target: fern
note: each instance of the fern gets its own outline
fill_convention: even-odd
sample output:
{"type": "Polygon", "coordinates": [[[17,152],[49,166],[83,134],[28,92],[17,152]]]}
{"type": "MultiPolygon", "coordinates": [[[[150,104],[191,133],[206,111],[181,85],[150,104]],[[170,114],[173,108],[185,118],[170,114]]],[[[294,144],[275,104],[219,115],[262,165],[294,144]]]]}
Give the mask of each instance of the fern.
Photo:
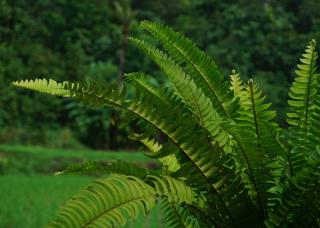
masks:
{"type": "Polygon", "coordinates": [[[273,120],[276,115],[258,83],[251,79],[247,82],[242,81],[239,74],[232,70],[229,83],[223,77],[213,60],[182,35],[161,24],[144,21],[140,25],[162,44],[164,50],[132,37],[131,42],[149,56],[165,74],[170,83],[167,87],[158,87],[151,83],[150,76],[137,72],[126,75],[126,83],[123,87],[95,82],[68,82],[59,83],[52,80],[41,79],[12,82],[14,86],[20,87],[54,95],[74,98],[85,104],[102,108],[109,107],[122,111],[125,115],[125,121],[133,121],[140,129],[129,138],[142,142],[148,150],[145,155],[159,161],[163,165],[157,170],[148,170],[124,162],[102,163],[90,162],[72,165],[58,174],[92,174],[103,176],[90,185],[62,207],[56,218],[50,225],[56,227],[114,227],[123,225],[140,214],[146,215],[156,203],[161,202],[167,227],[319,227],[320,205],[320,122],[320,77],[317,71],[317,54],[315,41],[310,42],[298,65],[297,75],[289,93],[290,97],[288,119],[289,129],[283,129],[273,120]],[[127,95],[127,86],[134,87],[134,94],[127,95]],[[160,134],[163,140],[157,140],[160,134]]]}
{"type": "Polygon", "coordinates": [[[315,119],[316,112],[319,113],[318,109],[317,96],[319,89],[319,74],[316,72],[317,68],[317,60],[316,43],[313,39],[309,44],[298,65],[298,69],[295,71],[297,75],[290,89],[289,95],[291,99],[288,102],[292,111],[288,113],[288,122],[291,126],[289,129],[289,142],[293,150],[291,150],[290,155],[292,162],[293,172],[299,171],[304,165],[308,155],[306,152],[315,148],[315,144],[311,142],[316,138],[320,137],[316,134],[311,134],[313,124],[317,124],[317,119],[315,119]],[[311,139],[308,135],[312,135],[311,139]],[[310,143],[306,142],[310,140],[310,143]]]}
{"type": "Polygon", "coordinates": [[[164,200],[162,203],[162,210],[164,213],[164,217],[166,222],[166,226],[168,227],[177,228],[183,227],[188,228],[195,228],[200,227],[199,221],[192,214],[189,210],[184,207],[164,200]]]}
{"type": "Polygon", "coordinates": [[[174,31],[170,28],[153,22],[143,21],[141,23],[142,27],[149,31],[152,35],[162,43],[164,47],[176,61],[180,63],[182,62],[187,64],[186,70],[197,84],[199,88],[202,88],[205,93],[211,100],[214,105],[218,108],[218,112],[225,116],[230,117],[232,116],[234,111],[230,105],[232,97],[228,91],[228,85],[219,71],[216,65],[210,57],[196,47],[191,41],[180,34],[174,31]]]}

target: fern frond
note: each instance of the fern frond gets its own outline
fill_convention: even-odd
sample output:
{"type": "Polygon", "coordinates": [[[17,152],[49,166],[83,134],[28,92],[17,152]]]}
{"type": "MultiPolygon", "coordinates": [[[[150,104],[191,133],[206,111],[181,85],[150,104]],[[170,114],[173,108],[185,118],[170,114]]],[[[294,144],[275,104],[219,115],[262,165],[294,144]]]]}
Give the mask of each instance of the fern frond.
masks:
{"type": "Polygon", "coordinates": [[[237,123],[234,127],[230,126],[226,127],[231,135],[233,136],[239,147],[239,153],[235,153],[233,157],[236,160],[237,168],[241,174],[242,178],[252,197],[257,198],[257,202],[260,208],[262,216],[266,213],[267,201],[267,195],[268,189],[272,188],[280,180],[279,169],[281,173],[282,166],[276,165],[277,156],[283,156],[277,153],[280,149],[279,143],[272,135],[277,126],[272,120],[276,112],[268,110],[271,104],[265,102],[265,97],[257,84],[250,80],[246,86],[240,80],[238,75],[233,74],[233,90],[238,97],[241,107],[237,121],[237,123]]]}
{"type": "Polygon", "coordinates": [[[149,184],[150,182],[152,186],[154,186],[156,194],[161,197],[161,198],[166,197],[169,202],[178,203],[180,204],[185,203],[192,205],[196,205],[202,208],[204,208],[206,203],[204,199],[201,195],[197,193],[189,186],[183,181],[173,178],[169,176],[157,177],[158,176],[149,175],[147,181],[149,184]]]}
{"type": "Polygon", "coordinates": [[[67,228],[76,227],[115,227],[126,224],[130,219],[136,219],[138,215],[142,214],[146,215],[152,209],[155,204],[155,193],[152,187],[146,184],[136,177],[125,176],[112,174],[106,178],[95,181],[77,195],[67,202],[65,206],[61,208],[56,218],[48,227],[69,227],[67,228]]]}
{"type": "Polygon", "coordinates": [[[181,67],[179,66],[171,59],[162,52],[150,44],[144,42],[140,40],[131,38],[131,42],[133,43],[144,51],[149,57],[155,61],[158,65],[166,74],[176,89],[177,92],[186,105],[190,107],[192,113],[196,116],[198,121],[200,125],[204,126],[206,130],[210,133],[212,138],[218,143],[220,147],[224,147],[224,151],[230,151],[232,146],[233,146],[230,138],[228,133],[224,131],[225,130],[219,126],[223,120],[215,109],[212,103],[208,97],[198,88],[193,79],[183,71],[181,67]]]}
{"type": "MultiPolygon", "coordinates": [[[[316,71],[318,66],[316,66],[318,55],[316,51],[316,43],[313,39],[307,47],[297,67],[295,80],[290,89],[289,96],[290,98],[288,102],[291,110],[288,114],[288,118],[287,120],[291,127],[289,129],[289,142],[292,148],[289,154],[291,158],[293,169],[293,173],[295,174],[303,167],[308,155],[308,151],[311,151],[315,149],[315,145],[311,140],[309,143],[305,140],[310,140],[309,136],[312,132],[311,128],[314,123],[319,121],[314,121],[314,114],[316,107],[320,107],[315,102],[320,85],[319,80],[320,76],[316,71]]],[[[312,136],[317,138],[317,135],[312,136]]]]}
{"type": "MultiPolygon", "coordinates": [[[[206,133],[188,117],[184,116],[177,116],[172,113],[168,112],[157,102],[153,102],[154,97],[146,96],[142,96],[140,100],[124,100],[125,93],[113,87],[94,83],[67,83],[66,89],[70,90],[71,96],[87,104],[91,104],[103,106],[107,104],[123,111],[128,112],[151,125],[168,137],[177,147],[184,158],[191,165],[190,168],[197,174],[192,178],[197,178],[197,181],[204,184],[203,186],[212,196],[211,203],[211,207],[215,208],[215,218],[221,220],[221,224],[233,224],[234,222],[231,212],[221,192],[216,189],[211,176],[216,175],[217,180],[214,180],[221,186],[222,181],[219,181],[222,177],[216,173],[217,167],[220,167],[224,161],[221,157],[221,153],[212,153],[212,145],[208,143],[206,133]],[[191,137],[196,134],[198,138],[191,137]]],[[[51,90],[46,91],[49,95],[51,90]]],[[[229,206],[239,206],[238,204],[229,206]]]]}
{"type": "Polygon", "coordinates": [[[50,80],[44,79],[37,79],[33,80],[17,81],[11,83],[14,86],[24,88],[37,91],[39,92],[48,93],[53,95],[65,97],[71,97],[70,90],[66,89],[65,88],[67,82],[59,83],[53,80],[49,79],[50,80]]]}
{"type": "Polygon", "coordinates": [[[320,201],[318,192],[314,192],[315,184],[319,180],[320,174],[320,151],[318,147],[317,150],[313,152],[303,168],[293,177],[288,179],[285,188],[284,188],[281,201],[278,203],[273,212],[269,213],[269,218],[266,222],[267,227],[281,227],[285,225],[288,225],[300,227],[311,227],[310,225],[314,222],[319,214],[319,205],[320,201]],[[312,201],[316,202],[309,205],[311,200],[312,201]]]}
{"type": "Polygon", "coordinates": [[[230,89],[233,93],[234,95],[234,99],[240,99],[238,100],[243,101],[247,96],[245,90],[245,83],[241,80],[240,75],[238,72],[237,74],[235,70],[232,70],[231,74],[230,75],[230,82],[231,84],[230,89]]]}
{"type": "Polygon", "coordinates": [[[212,103],[217,109],[218,113],[222,116],[229,118],[235,113],[232,107],[232,94],[228,90],[228,84],[218,69],[218,68],[212,59],[193,44],[190,40],[179,33],[174,31],[170,28],[157,23],[146,21],[141,22],[141,26],[152,34],[157,39],[161,42],[168,53],[179,63],[187,63],[186,71],[193,79],[199,88],[201,87],[205,95],[209,97],[212,103]]]}
{"type": "Polygon", "coordinates": [[[180,165],[177,159],[175,154],[179,152],[174,144],[169,142],[165,144],[161,144],[157,142],[152,138],[148,139],[142,139],[141,142],[152,152],[150,153],[145,153],[148,157],[156,158],[161,162],[163,166],[165,171],[174,172],[175,172],[180,169],[180,165]]]}
{"type": "Polygon", "coordinates": [[[182,206],[177,204],[175,204],[166,200],[163,200],[161,204],[162,204],[161,210],[163,214],[166,223],[166,227],[179,228],[200,228],[199,222],[198,221],[196,217],[188,210],[182,206]]]}
{"type": "Polygon", "coordinates": [[[157,88],[153,85],[147,80],[147,76],[144,74],[139,72],[135,72],[135,73],[126,74],[126,80],[132,83],[132,82],[136,85],[137,91],[138,93],[141,88],[159,99],[159,101],[163,102],[165,104],[169,105],[170,103],[168,98],[169,98],[165,93],[158,88],[157,88]]]}
{"type": "Polygon", "coordinates": [[[199,122],[203,123],[203,114],[207,110],[203,107],[212,107],[212,103],[206,97],[202,92],[196,85],[189,75],[185,74],[181,67],[177,65],[174,61],[165,54],[155,47],[150,44],[138,39],[132,38],[129,40],[138,47],[142,49],[165,73],[169,79],[172,83],[180,97],[190,108],[194,114],[199,120],[199,122]]]}
{"type": "Polygon", "coordinates": [[[98,175],[105,174],[112,174],[112,173],[124,175],[129,175],[138,177],[142,179],[146,178],[145,177],[154,172],[147,170],[149,169],[141,168],[133,164],[122,161],[117,161],[106,164],[102,164],[91,160],[88,161],[83,163],[73,164],[67,167],[65,170],[55,173],[55,175],[70,174],[80,174],[93,175],[100,174],[98,175]]]}

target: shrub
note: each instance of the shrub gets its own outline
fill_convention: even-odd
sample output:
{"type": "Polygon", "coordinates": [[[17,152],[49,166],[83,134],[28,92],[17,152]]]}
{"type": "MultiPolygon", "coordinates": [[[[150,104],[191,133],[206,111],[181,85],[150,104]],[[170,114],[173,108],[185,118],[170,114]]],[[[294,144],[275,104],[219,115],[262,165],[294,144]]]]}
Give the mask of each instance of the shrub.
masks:
{"type": "Polygon", "coordinates": [[[319,140],[320,132],[320,78],[317,72],[316,42],[312,40],[307,47],[296,70],[296,76],[289,93],[289,98],[288,129],[281,128],[274,120],[276,112],[270,109],[270,104],[257,83],[251,79],[247,82],[243,82],[235,71],[231,72],[230,83],[225,79],[212,59],[199,49],[189,40],[183,36],[160,24],[145,21],[140,25],[154,36],[162,45],[167,54],[147,42],[133,38],[129,41],[145,52],[163,71],[171,83],[169,87],[158,88],[149,83],[149,77],[141,73],[131,73],[126,76],[129,84],[135,87],[135,97],[130,100],[126,94],[126,87],[120,88],[95,82],[68,82],[58,83],[52,80],[40,79],[28,81],[13,82],[14,86],[21,87],[64,97],[73,97],[88,105],[99,107],[110,107],[125,112],[127,121],[133,121],[140,131],[130,137],[145,144],[150,150],[146,155],[160,160],[163,165],[161,169],[154,171],[143,169],[119,162],[104,167],[93,162],[75,165],[66,169],[64,173],[103,173],[108,175],[94,182],[69,201],[60,211],[51,225],[55,227],[111,227],[124,224],[141,213],[147,214],[160,199],[168,226],[177,227],[312,227],[319,226],[320,200],[319,192],[320,158],[319,140]]]}

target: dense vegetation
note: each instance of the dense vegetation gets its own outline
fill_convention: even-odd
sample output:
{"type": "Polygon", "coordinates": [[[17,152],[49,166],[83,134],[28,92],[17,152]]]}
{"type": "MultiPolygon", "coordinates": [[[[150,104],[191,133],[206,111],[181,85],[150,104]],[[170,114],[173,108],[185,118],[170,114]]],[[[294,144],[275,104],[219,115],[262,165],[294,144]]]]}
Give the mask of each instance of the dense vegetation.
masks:
{"type": "Polygon", "coordinates": [[[295,79],[289,91],[287,121],[289,128],[281,128],[275,121],[276,112],[271,107],[259,85],[255,80],[242,81],[237,73],[233,70],[230,76],[230,84],[223,75],[213,60],[182,35],[158,23],[143,21],[140,25],[162,44],[163,51],[148,42],[135,38],[128,38],[132,43],[143,51],[163,72],[170,83],[166,86],[158,87],[153,84],[149,76],[139,73],[126,74],[126,79],[134,90],[134,94],[128,94],[127,87],[99,82],[89,81],[57,83],[53,80],[41,79],[12,82],[14,86],[25,88],[63,97],[74,98],[87,105],[100,108],[111,107],[124,113],[126,123],[132,123],[136,132],[131,138],[141,142],[151,150],[146,155],[157,159],[164,165],[158,170],[150,170],[119,162],[105,165],[93,162],[72,165],[61,173],[109,174],[95,181],[66,203],[50,226],[55,227],[112,227],[126,224],[131,219],[135,219],[140,214],[148,214],[159,201],[163,204],[163,213],[168,227],[319,227],[320,201],[319,183],[320,179],[320,123],[320,75],[318,71],[318,57],[315,40],[310,41],[295,71],[295,79]]]}
{"type": "Polygon", "coordinates": [[[189,0],[170,1],[160,0],[77,1],[23,0],[0,0],[0,85],[0,142],[39,144],[51,147],[81,148],[80,143],[90,147],[105,148],[137,147],[125,138],[130,132],[130,128],[113,127],[113,123],[119,124],[122,117],[108,110],[88,109],[70,100],[63,101],[50,97],[10,89],[8,85],[13,80],[28,78],[48,77],[61,80],[80,80],[87,79],[120,82],[122,72],[142,70],[157,75],[157,83],[162,84],[165,80],[155,66],[146,58],[126,42],[128,34],[144,37],[137,25],[137,21],[148,19],[164,22],[183,32],[193,39],[195,43],[216,59],[224,75],[229,74],[229,69],[235,68],[246,78],[253,77],[263,85],[270,99],[279,112],[280,122],[284,126],[285,101],[289,84],[292,80],[292,70],[296,62],[295,56],[302,50],[304,44],[312,37],[319,40],[320,22],[320,12],[318,0],[289,0],[269,1],[254,0],[250,1],[189,0]],[[94,138],[90,137],[94,133],[94,138]]]}

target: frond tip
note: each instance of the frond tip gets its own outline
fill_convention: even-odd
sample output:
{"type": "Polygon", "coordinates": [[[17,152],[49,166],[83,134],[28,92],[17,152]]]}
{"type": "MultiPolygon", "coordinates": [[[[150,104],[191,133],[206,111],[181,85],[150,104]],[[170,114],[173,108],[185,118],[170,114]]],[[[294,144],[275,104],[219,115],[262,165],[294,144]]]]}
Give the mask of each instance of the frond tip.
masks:
{"type": "Polygon", "coordinates": [[[47,80],[48,79],[35,79],[35,80],[15,81],[10,84],[13,86],[29,89],[44,93],[47,93],[53,95],[65,97],[69,97],[70,95],[70,91],[66,88],[67,82],[59,83],[51,79],[47,80]]]}

